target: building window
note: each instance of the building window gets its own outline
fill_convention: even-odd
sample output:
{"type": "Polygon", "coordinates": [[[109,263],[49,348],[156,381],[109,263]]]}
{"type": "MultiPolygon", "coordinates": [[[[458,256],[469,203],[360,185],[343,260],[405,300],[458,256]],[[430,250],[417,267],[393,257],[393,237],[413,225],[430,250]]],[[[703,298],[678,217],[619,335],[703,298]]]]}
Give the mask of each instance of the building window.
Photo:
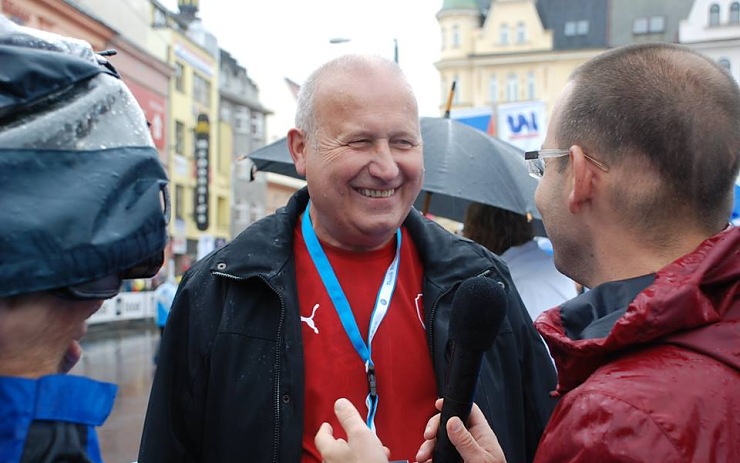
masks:
{"type": "Polygon", "coordinates": [[[535,93],[536,85],[534,72],[530,71],[527,75],[527,99],[532,100],[534,100],[536,96],[535,93]]]}
{"type": "Polygon", "coordinates": [[[489,79],[489,101],[492,103],[496,103],[498,100],[499,90],[498,79],[496,74],[492,74],[489,79]]]}
{"type": "Polygon", "coordinates": [[[518,80],[517,75],[512,73],[508,77],[506,97],[507,97],[507,101],[518,101],[518,80]]]}
{"type": "Polygon", "coordinates": [[[718,4],[712,4],[709,9],[709,25],[712,26],[718,26],[720,23],[720,8],[718,4]]]}
{"type": "Polygon", "coordinates": [[[263,133],[263,115],[256,111],[252,111],[251,116],[251,132],[253,136],[260,137],[263,133]]]}
{"type": "Polygon", "coordinates": [[[176,61],[174,71],[175,85],[176,89],[181,92],[184,92],[185,87],[184,66],[180,63],[176,61]]]}
{"type": "Polygon", "coordinates": [[[576,23],[573,21],[569,21],[565,23],[564,28],[564,35],[567,37],[575,36],[576,34],[576,23]]]}
{"type": "Polygon", "coordinates": [[[665,31],[665,18],[662,16],[654,16],[649,19],[649,23],[648,27],[650,33],[661,33],[665,31]]]}
{"type": "Polygon", "coordinates": [[[639,18],[635,18],[633,22],[633,34],[646,34],[648,31],[648,19],[644,17],[639,18]]]}
{"type": "Polygon", "coordinates": [[[185,127],[183,123],[179,121],[175,121],[175,153],[178,155],[183,155],[185,147],[185,127]]]}
{"type": "Polygon", "coordinates": [[[249,223],[250,207],[248,202],[242,199],[237,199],[236,203],[234,207],[234,221],[238,224],[243,224],[245,225],[249,223]]]}
{"type": "Polygon", "coordinates": [[[211,87],[211,83],[195,72],[193,75],[193,98],[200,103],[206,106],[210,106],[211,87]]]}
{"type": "Polygon", "coordinates": [[[441,28],[441,49],[444,50],[446,49],[446,46],[447,32],[445,28],[441,28]]]}
{"type": "Polygon", "coordinates": [[[645,17],[635,18],[633,22],[633,34],[637,35],[661,33],[665,31],[665,18],[662,16],[655,16],[651,17],[645,17]]]}
{"type": "Polygon", "coordinates": [[[735,2],[730,5],[730,10],[729,23],[732,24],[736,24],[740,23],[740,2],[735,2]]]}
{"type": "Polygon", "coordinates": [[[247,133],[248,129],[249,111],[247,107],[241,106],[236,108],[234,120],[234,130],[239,133],[247,133]]]}
{"type": "Polygon", "coordinates": [[[461,40],[460,35],[459,26],[457,25],[453,25],[452,30],[452,47],[455,48],[459,48],[461,40]]]}
{"type": "Polygon", "coordinates": [[[587,35],[589,31],[589,22],[585,20],[578,21],[569,21],[565,23],[564,28],[564,35],[567,37],[571,37],[579,35],[587,35]]]}
{"type": "Polygon", "coordinates": [[[175,187],[174,209],[175,217],[176,219],[181,220],[183,219],[183,214],[184,206],[183,201],[184,195],[183,186],[177,184],[175,187]]]}
{"type": "Polygon", "coordinates": [[[516,33],[516,39],[518,44],[522,44],[526,42],[526,28],[524,24],[525,23],[520,22],[517,24],[516,33]]]}
{"type": "Polygon", "coordinates": [[[500,41],[501,45],[508,45],[509,41],[509,29],[507,24],[503,23],[500,27],[500,41]]]}

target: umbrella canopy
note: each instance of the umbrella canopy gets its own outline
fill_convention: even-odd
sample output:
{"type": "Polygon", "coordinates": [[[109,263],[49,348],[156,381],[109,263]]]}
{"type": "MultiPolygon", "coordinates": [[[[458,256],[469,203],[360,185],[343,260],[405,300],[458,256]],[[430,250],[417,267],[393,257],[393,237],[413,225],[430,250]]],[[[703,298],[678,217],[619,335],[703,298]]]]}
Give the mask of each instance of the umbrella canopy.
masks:
{"type": "MultiPolygon", "coordinates": [[[[425,179],[422,191],[414,205],[424,212],[462,222],[467,205],[472,201],[483,203],[525,215],[529,214],[536,219],[540,218],[534,203],[534,192],[537,186],[537,180],[529,176],[522,152],[517,148],[476,129],[450,119],[433,117],[422,117],[420,121],[424,150],[425,179]]],[[[254,162],[256,170],[276,173],[298,178],[288,150],[286,137],[248,154],[249,158],[254,162]]],[[[543,235],[541,224],[534,223],[538,234],[543,235]]]]}
{"type": "Polygon", "coordinates": [[[462,222],[467,205],[473,201],[497,207],[539,219],[539,214],[534,203],[534,195],[538,182],[528,174],[522,151],[515,147],[470,126],[445,118],[421,118],[421,126],[424,149],[425,176],[422,195],[417,200],[416,206],[423,210],[428,202],[428,212],[462,222]]]}
{"type": "Polygon", "coordinates": [[[285,137],[254,151],[247,156],[254,164],[254,169],[263,172],[270,172],[288,176],[299,179],[304,179],[297,173],[290,154],[287,143],[287,138],[285,137]]]}

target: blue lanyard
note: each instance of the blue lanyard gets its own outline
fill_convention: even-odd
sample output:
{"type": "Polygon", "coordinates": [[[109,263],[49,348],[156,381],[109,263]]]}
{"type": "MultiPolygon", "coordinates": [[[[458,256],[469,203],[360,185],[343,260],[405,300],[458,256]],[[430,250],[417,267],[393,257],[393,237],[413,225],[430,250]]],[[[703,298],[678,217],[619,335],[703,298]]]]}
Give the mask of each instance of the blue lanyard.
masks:
{"type": "Polygon", "coordinates": [[[339,317],[345,331],[347,335],[364,364],[368,380],[369,391],[366,401],[368,412],[366,423],[375,433],[374,420],[378,404],[378,399],[375,369],[371,356],[372,340],[388,310],[397,280],[400,257],[401,237],[401,229],[396,229],[396,256],[388,268],[378,293],[369,325],[367,345],[363,339],[358,328],[350,306],[332,267],[313,229],[309,213],[310,200],[303,215],[302,226],[302,233],[307,249],[339,317]]]}

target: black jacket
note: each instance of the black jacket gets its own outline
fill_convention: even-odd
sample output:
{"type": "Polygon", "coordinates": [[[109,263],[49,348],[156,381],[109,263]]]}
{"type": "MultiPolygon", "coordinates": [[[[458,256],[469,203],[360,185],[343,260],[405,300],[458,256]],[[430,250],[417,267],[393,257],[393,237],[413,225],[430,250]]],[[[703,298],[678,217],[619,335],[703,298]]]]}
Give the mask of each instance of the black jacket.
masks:
{"type": "MultiPolygon", "coordinates": [[[[182,462],[300,462],[302,447],[304,396],[304,367],[293,250],[293,233],[300,213],[305,209],[309,195],[305,188],[292,197],[287,206],[249,227],[229,244],[196,263],[183,278],[168,320],[145,422],[139,458],[139,463],[182,462]]],[[[555,373],[546,350],[515,290],[504,263],[479,245],[454,236],[413,209],[404,223],[419,252],[424,266],[423,286],[428,343],[440,392],[446,368],[445,350],[452,297],[458,285],[467,278],[484,274],[504,284],[509,296],[508,312],[493,348],[485,355],[475,399],[492,425],[510,463],[531,461],[541,434],[555,404],[549,393],[555,386],[555,373]]]]}

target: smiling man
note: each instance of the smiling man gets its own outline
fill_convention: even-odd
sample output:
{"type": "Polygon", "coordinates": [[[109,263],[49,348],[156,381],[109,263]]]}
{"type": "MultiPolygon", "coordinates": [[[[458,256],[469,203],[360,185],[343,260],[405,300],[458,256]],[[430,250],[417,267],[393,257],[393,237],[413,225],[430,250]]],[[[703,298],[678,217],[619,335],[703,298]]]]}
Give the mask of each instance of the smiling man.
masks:
{"type": "Polygon", "coordinates": [[[507,317],[494,346],[485,356],[478,385],[477,403],[494,427],[509,462],[529,462],[554,404],[548,393],[555,386],[553,368],[501,260],[477,244],[452,235],[411,208],[423,183],[423,152],[416,98],[397,64],[385,59],[353,55],[335,59],[315,71],[300,89],[295,128],[288,133],[288,143],[297,171],[306,177],[308,187],[296,193],[285,207],[251,226],[229,244],[195,265],[182,281],[164,338],[146,421],[139,461],[266,462],[321,462],[313,437],[325,420],[340,429],[333,412],[335,399],[346,396],[359,408],[365,421],[390,449],[391,459],[413,461],[446,375],[445,351],[452,300],[461,281],[482,274],[502,284],[508,295],[507,317]]]}

